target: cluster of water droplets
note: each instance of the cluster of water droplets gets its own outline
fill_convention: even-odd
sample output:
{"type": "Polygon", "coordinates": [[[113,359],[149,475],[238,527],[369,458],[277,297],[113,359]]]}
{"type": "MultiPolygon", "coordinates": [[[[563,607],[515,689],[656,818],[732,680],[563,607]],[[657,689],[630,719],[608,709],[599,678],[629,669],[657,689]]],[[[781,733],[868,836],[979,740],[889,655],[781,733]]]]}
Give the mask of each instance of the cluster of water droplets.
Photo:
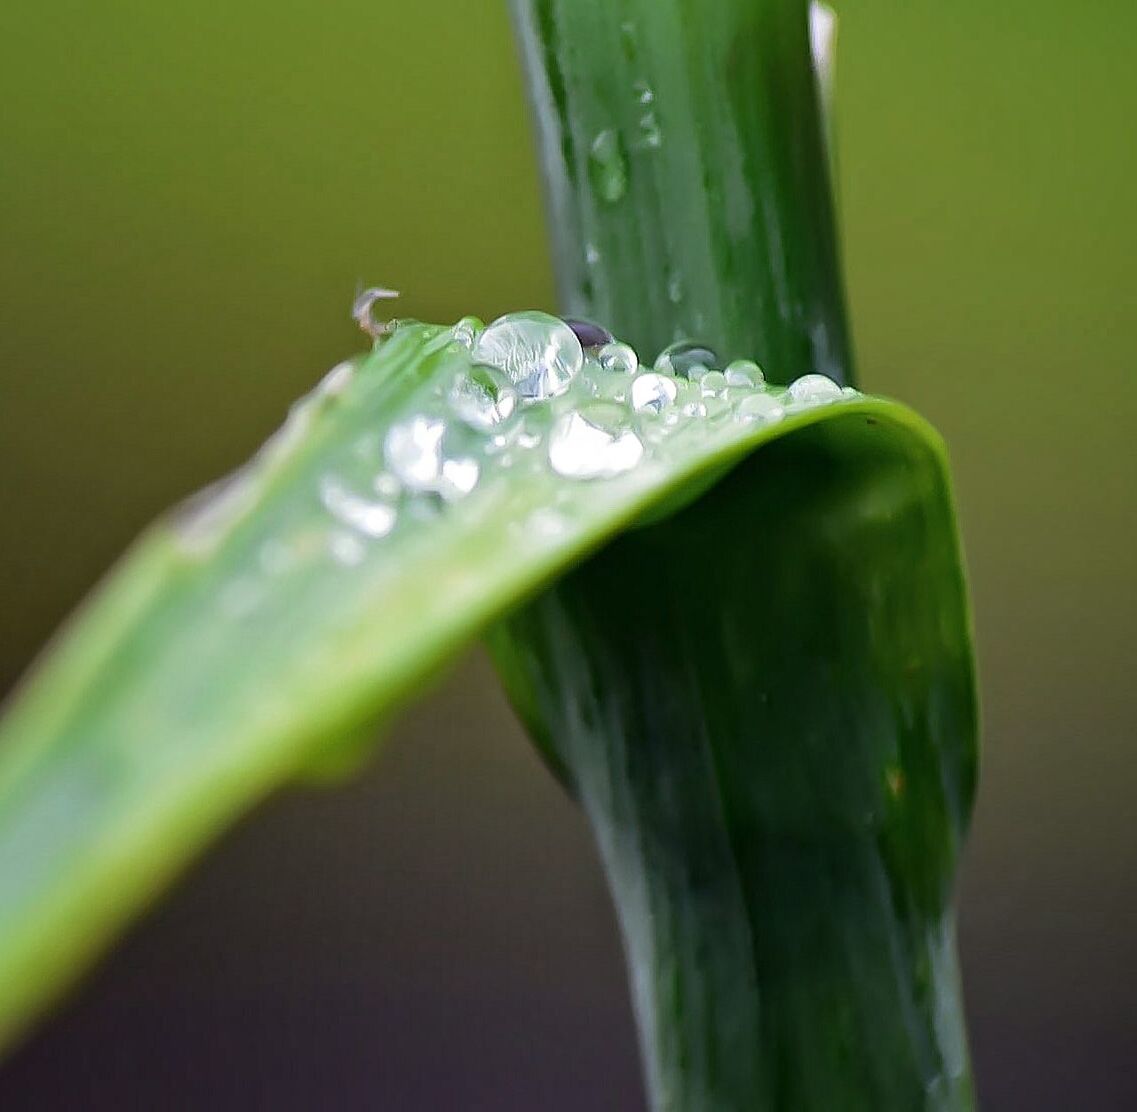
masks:
{"type": "MultiPolygon", "coordinates": [[[[761,368],[749,359],[724,363],[707,345],[685,340],[667,347],[650,367],[642,365],[635,350],[592,322],[561,319],[538,311],[505,315],[485,327],[475,318],[464,318],[431,343],[437,351],[451,344],[470,353],[448,380],[434,382],[410,411],[388,428],[379,445],[376,474],[367,490],[350,489],[332,478],[322,480],[318,497],[340,531],[332,554],[343,563],[359,562],[363,543],[388,535],[404,513],[419,518],[442,512],[510,472],[531,469],[582,482],[604,482],[633,472],[663,454],[669,441],[708,426],[737,429],[780,421],[790,414],[856,394],[821,375],[806,375],[787,387],[768,385],[761,368]]],[[[343,374],[325,381],[328,390],[342,389],[343,374]]],[[[550,522],[533,523],[538,533],[550,529],[555,510],[549,509],[550,522]]]]}

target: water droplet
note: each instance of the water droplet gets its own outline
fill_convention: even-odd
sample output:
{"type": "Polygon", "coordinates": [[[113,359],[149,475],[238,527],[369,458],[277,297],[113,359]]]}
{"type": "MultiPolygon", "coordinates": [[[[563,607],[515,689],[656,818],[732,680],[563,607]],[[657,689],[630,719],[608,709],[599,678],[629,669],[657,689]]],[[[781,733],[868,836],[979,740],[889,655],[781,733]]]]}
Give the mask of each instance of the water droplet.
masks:
{"type": "Polygon", "coordinates": [[[711,420],[718,420],[730,413],[730,404],[725,398],[711,394],[703,397],[703,415],[711,420]]]}
{"type": "Polygon", "coordinates": [[[678,389],[674,379],[655,372],[647,372],[636,377],[632,384],[631,398],[632,408],[637,412],[647,412],[658,413],[676,400],[678,389]]]}
{"type": "Polygon", "coordinates": [[[477,484],[480,471],[478,462],[470,457],[459,459],[448,459],[442,464],[441,477],[437,488],[446,500],[455,500],[471,493],[477,484]]]}
{"type": "Polygon", "coordinates": [[[627,191],[627,164],[621,146],[620,137],[614,129],[604,129],[596,135],[589,152],[589,176],[593,189],[604,201],[613,204],[621,200],[627,191]]]}
{"type": "Polygon", "coordinates": [[[359,292],[352,305],[352,316],[363,331],[373,339],[377,339],[389,333],[391,322],[379,321],[373,316],[373,307],[378,301],[398,298],[400,295],[398,291],[377,287],[373,287],[359,292]]]}
{"type": "Polygon", "coordinates": [[[505,372],[523,398],[538,400],[564,393],[583,364],[583,352],[579,339],[562,320],[541,312],[522,312],[501,317],[488,326],[478,338],[474,348],[474,357],[480,362],[489,364],[505,372]]]}
{"type": "Polygon", "coordinates": [[[622,406],[598,401],[562,416],[554,425],[549,437],[549,461],[554,471],[565,477],[581,479],[610,478],[632,470],[643,456],[643,444],[626,423],[627,415],[622,406]]]}
{"type": "Polygon", "coordinates": [[[509,379],[493,366],[476,365],[459,374],[450,390],[448,398],[450,408],[459,419],[468,425],[481,431],[488,431],[508,419],[515,409],[517,396],[509,379]]]}
{"type": "Polygon", "coordinates": [[[752,387],[764,383],[764,375],[760,365],[750,360],[740,359],[732,361],[724,370],[727,385],[733,387],[752,387]]]}
{"type": "Polygon", "coordinates": [[[455,323],[451,331],[452,339],[460,344],[468,350],[472,348],[478,335],[485,326],[479,318],[472,316],[465,316],[455,323]]]}
{"type": "Polygon", "coordinates": [[[385,437],[384,452],[387,465],[404,486],[412,490],[422,491],[434,489],[441,475],[442,463],[442,440],[445,430],[445,424],[440,420],[417,416],[407,421],[392,426],[385,437]]]}
{"type": "Polygon", "coordinates": [[[572,318],[565,318],[564,323],[570,327],[580,342],[583,348],[601,347],[610,343],[613,339],[612,334],[602,326],[590,321],[572,318]]]}
{"type": "Polygon", "coordinates": [[[639,121],[640,139],[640,145],[643,149],[654,150],[662,146],[662,133],[654,111],[649,110],[641,116],[639,121]]]}
{"type": "Polygon", "coordinates": [[[651,104],[654,100],[654,93],[648,82],[641,80],[633,81],[633,90],[639,103],[644,105],[651,104]]]}
{"type": "Polygon", "coordinates": [[[342,523],[372,538],[380,538],[389,533],[395,524],[396,512],[390,505],[362,497],[350,491],[338,479],[327,475],[320,483],[320,498],[326,509],[342,523]]]}
{"type": "Polygon", "coordinates": [[[697,378],[716,365],[718,358],[712,350],[696,342],[688,340],[681,340],[665,348],[656,359],[653,369],[658,372],[685,378],[697,378]]]}
{"type": "Polygon", "coordinates": [[[586,243],[585,248],[585,255],[586,263],[590,266],[594,266],[598,264],[601,257],[599,250],[591,243],[586,243]]]}
{"type": "Polygon", "coordinates": [[[724,373],[717,371],[709,371],[698,380],[703,396],[717,396],[723,394],[727,387],[727,381],[724,373]]]}
{"type": "Polygon", "coordinates": [[[789,397],[792,402],[804,405],[824,404],[841,396],[841,387],[827,376],[819,374],[807,374],[794,381],[789,387],[789,397]]]}
{"type": "Polygon", "coordinates": [[[620,342],[613,342],[605,345],[598,353],[597,357],[601,366],[606,370],[629,374],[633,374],[638,369],[639,363],[637,353],[630,345],[620,342]]]}
{"type": "Polygon", "coordinates": [[[785,411],[783,407],[774,395],[766,393],[756,393],[743,398],[739,403],[735,411],[736,415],[739,420],[750,422],[767,422],[771,423],[783,419],[785,411]]]}
{"type": "Polygon", "coordinates": [[[674,304],[678,305],[684,299],[685,293],[683,279],[680,272],[675,271],[670,274],[668,281],[668,296],[670,301],[674,304]]]}

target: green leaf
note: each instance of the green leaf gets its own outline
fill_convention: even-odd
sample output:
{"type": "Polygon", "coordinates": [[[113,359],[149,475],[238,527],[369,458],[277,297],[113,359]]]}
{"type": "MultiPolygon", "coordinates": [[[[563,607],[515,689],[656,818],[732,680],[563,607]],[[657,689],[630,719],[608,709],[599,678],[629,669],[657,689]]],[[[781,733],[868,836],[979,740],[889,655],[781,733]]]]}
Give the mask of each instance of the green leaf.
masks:
{"type": "MultiPolygon", "coordinates": [[[[612,477],[584,480],[560,475],[548,465],[550,428],[563,417],[595,403],[587,391],[619,396],[623,376],[590,367],[564,396],[529,404],[506,449],[492,454],[486,437],[451,423],[459,445],[481,460],[480,480],[466,497],[423,492],[391,497],[382,448],[391,427],[454,409],[451,387],[471,370],[468,321],[451,329],[406,322],[369,354],[331,372],[246,468],[218,489],[150,529],[69,625],[23,685],[0,726],[0,1039],[10,1042],[197,853],[252,805],[288,780],[356,759],[368,729],[391,714],[483,628],[603,549],[619,533],[650,539],[668,513],[688,521],[681,509],[728,472],[728,498],[757,511],[727,561],[687,566],[683,550],[640,567],[624,566],[606,590],[614,612],[635,615],[643,585],[658,578],[672,602],[677,577],[689,576],[689,597],[738,591],[737,561],[749,560],[756,583],[771,576],[772,601],[790,580],[764,553],[804,517],[837,548],[850,538],[850,561],[873,558],[894,534],[895,552],[936,550],[923,607],[909,619],[890,592],[855,597],[883,637],[898,637],[896,652],[922,653],[932,599],[955,646],[961,597],[941,444],[931,428],[902,405],[861,396],[790,406],[782,421],[746,423],[729,416],[685,418],[663,433],[663,417],[635,417],[647,453],[637,465],[612,477]],[[778,510],[789,450],[816,462],[793,486],[804,495],[819,480],[822,493],[778,510]],[[844,503],[832,483],[846,473],[858,497],[844,503]],[[912,517],[910,507],[925,507],[926,533],[913,532],[912,517]],[[858,538],[869,524],[876,539],[871,553],[858,538]],[[396,508],[393,526],[381,511],[396,508]]],[[[797,642],[786,644],[786,662],[807,663],[797,642]]],[[[866,691],[865,724],[880,711],[866,691]]],[[[900,698],[905,691],[885,685],[883,698],[900,698]]],[[[936,663],[918,654],[921,670],[936,663]]]]}

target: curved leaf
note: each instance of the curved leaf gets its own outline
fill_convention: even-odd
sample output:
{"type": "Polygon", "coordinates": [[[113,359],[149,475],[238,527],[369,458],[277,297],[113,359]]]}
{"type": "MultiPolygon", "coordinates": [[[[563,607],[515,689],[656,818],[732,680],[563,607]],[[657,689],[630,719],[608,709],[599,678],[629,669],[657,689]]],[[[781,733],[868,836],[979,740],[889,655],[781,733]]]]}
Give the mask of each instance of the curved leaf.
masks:
{"type": "MultiPolygon", "coordinates": [[[[472,364],[457,328],[404,323],[371,353],[333,371],[240,474],[148,531],[68,627],[19,692],[0,727],[0,1041],[9,1042],[192,857],[250,806],[290,778],[354,757],[362,731],[389,714],[479,631],[629,528],[678,509],[756,450],[799,440],[824,449],[825,466],[857,473],[867,457],[876,462],[860,481],[872,496],[830,516],[835,536],[869,504],[882,522],[903,490],[951,515],[941,445],[925,421],[895,403],[858,396],[792,410],[777,424],[696,418],[650,444],[639,466],[613,477],[584,481],[559,475],[547,465],[548,429],[559,413],[581,401],[575,393],[529,406],[522,425],[526,438],[484,462],[477,486],[465,498],[403,497],[393,525],[382,515],[384,437],[395,424],[446,405],[442,396],[472,364]]],[[[767,498],[761,454],[730,482],[731,498],[767,498]]]]}

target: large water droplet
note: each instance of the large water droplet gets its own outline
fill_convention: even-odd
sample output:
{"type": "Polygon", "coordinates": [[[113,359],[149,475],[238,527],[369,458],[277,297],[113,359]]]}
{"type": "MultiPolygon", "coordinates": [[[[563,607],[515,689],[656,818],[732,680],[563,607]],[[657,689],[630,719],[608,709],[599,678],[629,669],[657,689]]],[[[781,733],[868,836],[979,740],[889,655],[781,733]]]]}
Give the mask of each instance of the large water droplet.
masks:
{"type": "Polygon", "coordinates": [[[481,431],[488,431],[508,419],[515,409],[517,396],[510,381],[503,372],[487,365],[475,365],[457,376],[448,396],[450,407],[457,417],[468,425],[481,431]]]}
{"type": "Polygon", "coordinates": [[[697,378],[717,364],[718,358],[712,350],[696,342],[688,340],[681,340],[665,348],[656,359],[653,369],[658,372],[684,378],[697,378]]]}
{"type": "Polygon", "coordinates": [[[564,323],[570,327],[584,348],[601,347],[608,344],[613,340],[613,336],[606,328],[593,322],[574,318],[565,318],[564,323]]]}
{"type": "Polygon", "coordinates": [[[770,423],[780,420],[784,415],[784,408],[773,395],[765,393],[755,393],[744,398],[739,402],[735,412],[738,419],[747,422],[766,422],[770,423]]]}
{"type": "Polygon", "coordinates": [[[442,467],[442,440],[445,430],[444,421],[417,416],[392,426],[385,437],[384,452],[387,465],[404,486],[412,490],[421,491],[434,489],[441,475],[442,467]]]}
{"type": "Polygon", "coordinates": [[[658,413],[676,400],[678,389],[674,379],[655,372],[647,372],[638,376],[632,383],[631,400],[633,409],[637,412],[647,412],[658,413]]]}
{"type": "Polygon", "coordinates": [[[328,476],[321,481],[320,488],[321,500],[330,513],[342,523],[372,538],[384,537],[395,525],[396,511],[390,505],[359,496],[346,488],[338,479],[328,476]]]}
{"type": "Polygon", "coordinates": [[[733,387],[752,387],[764,383],[764,375],[759,365],[752,360],[739,359],[729,363],[724,372],[727,385],[733,387]]]}
{"type": "Polygon", "coordinates": [[[788,391],[790,400],[798,404],[809,405],[821,404],[832,401],[841,396],[841,387],[827,376],[819,374],[807,374],[794,381],[790,386],[788,391]]]}
{"type": "Polygon", "coordinates": [[[643,444],[626,423],[628,415],[622,406],[598,401],[561,417],[554,425],[549,437],[549,461],[554,471],[563,476],[578,479],[611,478],[633,469],[643,456],[643,444]]]}
{"type": "Polygon", "coordinates": [[[619,135],[614,129],[605,129],[598,133],[591,145],[589,155],[589,176],[593,189],[604,201],[613,204],[621,200],[626,193],[628,176],[627,165],[621,146],[619,135]]]}
{"type": "Polygon", "coordinates": [[[537,400],[555,396],[564,393],[583,364],[584,359],[582,347],[576,335],[562,320],[541,312],[522,312],[501,317],[486,328],[478,338],[473,353],[477,360],[502,370],[510,379],[522,397],[537,400]]]}
{"type": "Polygon", "coordinates": [[[600,350],[597,357],[601,366],[606,370],[627,374],[633,374],[639,367],[637,352],[629,345],[621,342],[614,342],[606,345],[600,350]]]}

